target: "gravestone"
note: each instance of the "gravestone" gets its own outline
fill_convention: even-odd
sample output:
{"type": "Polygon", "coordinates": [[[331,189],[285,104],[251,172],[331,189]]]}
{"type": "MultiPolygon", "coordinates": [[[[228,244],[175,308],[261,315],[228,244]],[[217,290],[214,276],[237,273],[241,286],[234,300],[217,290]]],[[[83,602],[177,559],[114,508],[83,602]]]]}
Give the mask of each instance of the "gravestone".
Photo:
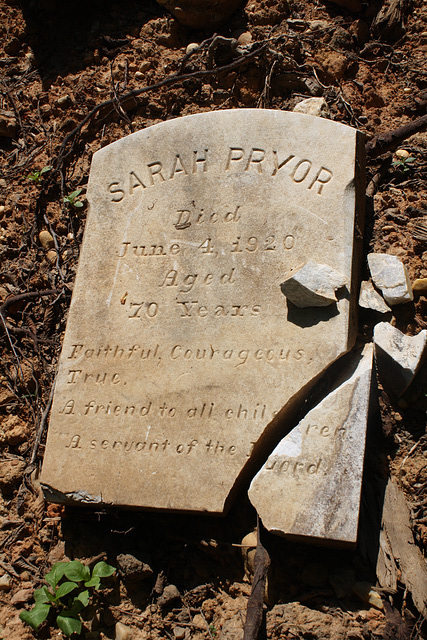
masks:
{"type": "Polygon", "coordinates": [[[87,193],[89,211],[56,383],[42,475],[45,492],[51,500],[223,513],[240,481],[253,471],[254,461],[283,427],[283,422],[325,368],[349,349],[354,340],[354,313],[357,291],[355,229],[360,240],[360,220],[355,219],[363,201],[363,144],[357,131],[344,125],[307,115],[277,111],[247,109],[202,113],[165,122],[130,135],[94,154],[87,193]],[[344,276],[348,285],[337,294],[337,302],[325,308],[297,308],[286,298],[279,285],[309,259],[329,266],[344,276]]]}

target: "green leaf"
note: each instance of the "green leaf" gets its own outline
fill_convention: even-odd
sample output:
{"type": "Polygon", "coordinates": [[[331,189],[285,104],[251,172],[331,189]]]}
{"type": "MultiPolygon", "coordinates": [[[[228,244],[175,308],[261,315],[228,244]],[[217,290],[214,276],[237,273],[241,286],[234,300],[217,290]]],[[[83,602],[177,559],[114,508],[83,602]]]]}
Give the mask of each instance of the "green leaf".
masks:
{"type": "Polygon", "coordinates": [[[64,615],[58,615],[56,619],[57,624],[59,628],[65,635],[70,636],[74,633],[80,634],[81,632],[82,625],[81,621],[76,618],[72,617],[68,617],[64,615]]]}
{"type": "Polygon", "coordinates": [[[101,580],[101,579],[95,576],[92,577],[92,578],[84,583],[84,586],[90,588],[88,587],[92,587],[96,589],[94,590],[98,590],[100,586],[101,580]]]}
{"type": "Polygon", "coordinates": [[[67,562],[58,562],[53,565],[51,571],[45,575],[45,579],[48,583],[50,585],[55,589],[59,581],[63,576],[65,571],[65,567],[70,563],[67,562]]]}
{"type": "Polygon", "coordinates": [[[90,596],[89,591],[90,590],[85,590],[80,593],[74,598],[73,605],[77,601],[81,603],[84,609],[89,603],[90,596]]]}
{"type": "Polygon", "coordinates": [[[44,586],[40,588],[35,590],[33,596],[36,603],[40,603],[40,604],[53,602],[55,598],[54,598],[53,594],[50,593],[46,586],[44,586]]]}
{"type": "Polygon", "coordinates": [[[83,207],[83,203],[80,201],[78,200],[74,202],[74,206],[75,208],[79,208],[83,207]]]}
{"type": "Polygon", "coordinates": [[[55,596],[56,596],[56,600],[57,600],[65,596],[70,593],[75,589],[76,589],[78,585],[74,582],[64,582],[57,588],[55,596]]]}
{"type": "Polygon", "coordinates": [[[41,169],[40,174],[41,175],[51,170],[52,168],[52,166],[46,166],[41,169]]]}
{"type": "Polygon", "coordinates": [[[112,576],[115,573],[116,569],[112,566],[102,561],[97,563],[94,567],[92,571],[92,577],[98,577],[103,578],[112,576]]]}
{"type": "Polygon", "coordinates": [[[89,568],[84,565],[79,561],[75,560],[76,561],[68,562],[64,572],[66,577],[70,580],[77,582],[82,581],[86,581],[90,579],[90,572],[89,568]]]}
{"type": "Polygon", "coordinates": [[[28,624],[34,629],[37,629],[44,621],[47,617],[49,613],[51,607],[49,604],[37,603],[31,610],[27,611],[22,611],[19,616],[21,620],[22,620],[28,624]]]}
{"type": "Polygon", "coordinates": [[[82,191],[82,189],[78,189],[69,194],[68,198],[70,198],[70,200],[74,200],[77,196],[79,196],[82,191]]]}

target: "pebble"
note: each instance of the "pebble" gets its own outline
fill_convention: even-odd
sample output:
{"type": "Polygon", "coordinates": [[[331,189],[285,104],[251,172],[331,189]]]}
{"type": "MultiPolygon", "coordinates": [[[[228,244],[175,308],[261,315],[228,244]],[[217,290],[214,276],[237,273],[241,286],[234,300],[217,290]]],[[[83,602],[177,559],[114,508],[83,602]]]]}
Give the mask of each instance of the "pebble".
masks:
{"type": "Polygon", "coordinates": [[[0,215],[4,213],[5,210],[5,206],[4,205],[0,205],[0,215]]]}
{"type": "Polygon", "coordinates": [[[176,626],[175,628],[174,626],[173,632],[174,638],[177,640],[184,640],[185,636],[185,629],[182,627],[176,626]]]}
{"type": "Polygon", "coordinates": [[[427,290],[427,278],[423,278],[419,279],[416,279],[413,283],[412,290],[420,293],[422,292],[426,292],[427,290]]]}
{"type": "Polygon", "coordinates": [[[70,96],[68,94],[64,94],[66,95],[61,96],[57,99],[56,104],[61,107],[65,106],[69,103],[71,102],[70,96]]]}
{"type": "Polygon", "coordinates": [[[164,606],[172,602],[180,597],[180,593],[176,586],[171,584],[166,586],[163,591],[162,595],[158,598],[157,602],[160,606],[164,606]]]}
{"type": "Polygon", "coordinates": [[[12,605],[21,604],[28,602],[32,597],[34,592],[33,588],[28,588],[26,589],[21,589],[17,591],[11,599],[10,602],[12,605]]]}
{"type": "Polygon", "coordinates": [[[202,615],[198,614],[196,614],[193,618],[192,623],[197,629],[206,631],[206,623],[202,615]]]}
{"type": "Polygon", "coordinates": [[[407,150],[403,149],[399,149],[395,151],[395,156],[400,159],[406,159],[410,157],[410,153],[407,150]]]}
{"type": "Polygon", "coordinates": [[[377,366],[380,377],[397,397],[401,397],[413,380],[421,364],[426,349],[427,339],[427,330],[423,330],[415,336],[407,336],[389,323],[383,322],[375,326],[373,336],[377,366]]]}
{"type": "Polygon", "coordinates": [[[52,249],[48,251],[46,255],[47,260],[52,264],[55,264],[57,260],[57,254],[56,250],[52,249]]]}
{"type": "Polygon", "coordinates": [[[144,73],[150,69],[152,65],[150,60],[144,60],[139,66],[139,71],[144,73]]]}
{"type": "Polygon", "coordinates": [[[257,535],[256,531],[252,531],[243,538],[241,542],[241,551],[244,564],[245,575],[249,577],[253,575],[255,570],[254,563],[256,549],[257,543],[257,535]]]}
{"type": "Polygon", "coordinates": [[[373,282],[381,291],[386,301],[389,305],[393,305],[402,304],[413,300],[413,294],[408,272],[406,268],[403,264],[395,255],[375,253],[368,254],[368,263],[373,282]]]}
{"type": "Polygon", "coordinates": [[[150,566],[137,558],[131,554],[119,554],[116,559],[119,571],[123,578],[130,581],[137,582],[144,580],[152,576],[153,572],[150,566]]]}
{"type": "Polygon", "coordinates": [[[319,117],[330,118],[330,113],[328,105],[326,101],[323,97],[313,97],[302,100],[293,108],[293,112],[306,114],[319,117]]]}
{"type": "Polygon", "coordinates": [[[407,94],[412,93],[412,89],[409,87],[404,87],[403,90],[403,92],[407,94]]]}
{"type": "Polygon", "coordinates": [[[74,234],[71,232],[67,234],[67,240],[71,242],[74,241],[74,234]]]}
{"type": "Polygon", "coordinates": [[[46,249],[50,249],[54,247],[54,241],[53,237],[50,232],[46,230],[42,230],[39,234],[39,240],[42,247],[46,249]]]}
{"type": "Polygon", "coordinates": [[[132,629],[129,627],[119,622],[117,622],[115,626],[115,640],[131,640],[132,636],[132,629]]]}
{"type": "Polygon", "coordinates": [[[381,610],[384,608],[382,600],[380,594],[374,590],[369,582],[357,582],[353,588],[354,593],[363,601],[381,610]]]}
{"type": "Polygon", "coordinates": [[[186,50],[186,55],[187,55],[198,49],[200,45],[197,43],[191,43],[187,45],[186,50]]]}
{"type": "Polygon", "coordinates": [[[335,291],[341,288],[348,283],[348,278],[327,265],[317,263],[313,260],[309,260],[299,269],[290,275],[280,286],[283,293],[294,305],[300,308],[313,307],[325,307],[337,302],[335,291]]]}
{"type": "Polygon", "coordinates": [[[144,73],[140,71],[136,71],[134,76],[136,80],[140,80],[144,78],[145,74],[144,73]]]}
{"type": "Polygon", "coordinates": [[[252,40],[252,34],[248,31],[246,31],[242,33],[237,37],[237,41],[238,45],[243,46],[251,44],[252,40]]]}
{"type": "Polygon", "coordinates": [[[371,282],[367,281],[363,281],[361,284],[359,299],[359,304],[361,307],[374,310],[380,313],[387,313],[391,311],[390,307],[386,303],[379,293],[375,290],[371,282]]]}
{"type": "Polygon", "coordinates": [[[0,577],[0,591],[9,591],[11,587],[12,582],[10,576],[7,574],[5,574],[0,577]]]}

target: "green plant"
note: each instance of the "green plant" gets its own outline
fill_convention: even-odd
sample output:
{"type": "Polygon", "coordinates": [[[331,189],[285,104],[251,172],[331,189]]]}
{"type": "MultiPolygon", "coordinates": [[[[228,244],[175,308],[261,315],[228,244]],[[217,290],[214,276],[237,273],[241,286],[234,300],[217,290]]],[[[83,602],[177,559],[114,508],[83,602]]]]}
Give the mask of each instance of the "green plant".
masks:
{"type": "Polygon", "coordinates": [[[209,627],[210,634],[214,637],[217,635],[217,631],[215,626],[214,624],[210,624],[209,627]]]}
{"type": "Polygon", "coordinates": [[[78,199],[78,197],[82,191],[82,189],[77,189],[68,195],[64,197],[64,203],[69,205],[74,208],[79,208],[83,207],[83,202],[82,202],[78,199]]]}
{"type": "Polygon", "coordinates": [[[416,160],[416,158],[408,155],[409,156],[397,156],[397,159],[392,162],[392,166],[403,171],[403,172],[407,172],[410,171],[411,167],[410,165],[416,160]]]}
{"type": "Polygon", "coordinates": [[[82,629],[81,612],[88,606],[94,591],[98,590],[101,585],[101,579],[112,576],[116,569],[104,562],[97,562],[92,571],[78,560],[69,562],[59,562],[54,564],[50,572],[45,575],[45,580],[49,586],[44,586],[34,591],[35,606],[30,610],[20,612],[20,618],[34,629],[38,629],[48,616],[52,609],[56,614],[56,623],[59,628],[66,636],[70,636],[74,633],[80,634],[82,629]]]}
{"type": "Polygon", "coordinates": [[[44,174],[48,172],[52,169],[52,166],[46,166],[39,170],[34,170],[26,177],[33,182],[33,183],[39,185],[42,180],[44,174]]]}

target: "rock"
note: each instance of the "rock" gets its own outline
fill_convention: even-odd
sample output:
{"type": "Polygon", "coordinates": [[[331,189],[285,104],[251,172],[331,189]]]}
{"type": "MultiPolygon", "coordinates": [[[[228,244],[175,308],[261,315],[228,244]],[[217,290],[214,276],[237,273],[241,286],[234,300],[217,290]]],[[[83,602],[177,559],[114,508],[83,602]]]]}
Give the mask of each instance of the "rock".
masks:
{"type": "Polygon", "coordinates": [[[27,438],[28,433],[27,424],[22,421],[18,416],[11,415],[4,418],[0,424],[0,443],[6,443],[13,446],[20,444],[27,438]]]}
{"type": "Polygon", "coordinates": [[[410,153],[407,150],[403,149],[397,149],[394,154],[397,158],[405,160],[410,157],[410,153]]]}
{"type": "Polygon", "coordinates": [[[305,638],[312,640],[324,640],[328,639],[339,640],[344,640],[353,636],[347,636],[347,621],[343,620],[341,616],[336,616],[293,602],[294,603],[280,604],[275,606],[267,613],[266,617],[267,637],[272,640],[280,640],[286,638],[292,638],[294,639],[305,638]]]}
{"type": "Polygon", "coordinates": [[[380,377],[398,398],[402,396],[411,383],[421,365],[425,352],[427,340],[427,330],[423,330],[415,336],[407,336],[387,322],[381,322],[375,326],[374,333],[375,352],[377,365],[380,377]]]}
{"type": "Polygon", "coordinates": [[[356,543],[358,525],[365,442],[371,384],[373,345],[367,344],[360,358],[354,358],[351,364],[352,374],[348,370],[344,375],[349,376],[333,391],[306,415],[303,419],[276,447],[250,485],[249,498],[266,528],[273,533],[351,543],[356,543]]]}
{"type": "Polygon", "coordinates": [[[416,293],[420,293],[427,292],[427,278],[420,278],[422,279],[417,279],[413,282],[412,289],[412,290],[418,292],[416,293]]]}
{"type": "Polygon", "coordinates": [[[353,591],[362,601],[375,607],[381,610],[385,607],[384,606],[381,597],[377,591],[373,587],[371,583],[362,581],[354,584],[353,591]]]}
{"type": "Polygon", "coordinates": [[[8,494],[22,479],[26,465],[24,461],[16,459],[2,459],[0,462],[0,490],[8,494]]]}
{"type": "Polygon", "coordinates": [[[133,632],[133,630],[129,627],[123,624],[124,623],[117,622],[115,626],[115,640],[132,640],[133,632]]]}
{"type": "Polygon", "coordinates": [[[232,617],[225,620],[222,625],[221,631],[218,637],[218,640],[243,640],[244,633],[243,626],[243,618],[241,613],[236,613],[232,617]]]}
{"type": "Polygon", "coordinates": [[[61,108],[65,108],[70,105],[72,101],[69,95],[67,94],[64,95],[59,97],[56,101],[56,105],[60,107],[61,108]]]}
{"type": "Polygon", "coordinates": [[[46,254],[46,258],[51,265],[56,264],[57,260],[57,255],[58,255],[55,249],[50,249],[46,254]]]}
{"type": "Polygon", "coordinates": [[[167,605],[176,600],[180,598],[180,593],[176,586],[171,584],[166,586],[163,591],[161,596],[158,598],[157,603],[162,607],[167,605]]]}
{"type": "Polygon", "coordinates": [[[310,260],[289,276],[280,286],[283,293],[294,305],[300,308],[313,307],[321,307],[328,306],[337,302],[335,291],[348,284],[348,278],[327,265],[317,263],[313,260],[310,260]]]}
{"type": "Polygon", "coordinates": [[[197,43],[190,43],[186,48],[186,55],[187,55],[198,49],[200,45],[197,43]]]}
{"type": "Polygon", "coordinates": [[[408,272],[406,268],[403,264],[396,256],[387,254],[372,253],[368,255],[368,263],[373,282],[381,290],[385,300],[391,306],[408,302],[413,300],[413,295],[408,272]]]}
{"type": "Polygon", "coordinates": [[[184,640],[185,636],[185,632],[186,632],[185,628],[179,626],[175,626],[173,629],[173,635],[175,639],[176,640],[184,640]]]}
{"type": "Polygon", "coordinates": [[[249,578],[249,577],[254,575],[255,568],[254,563],[256,549],[257,543],[257,535],[256,531],[252,531],[243,538],[241,544],[241,551],[244,564],[245,575],[249,578]]]}
{"type": "Polygon", "coordinates": [[[329,108],[326,101],[323,97],[311,97],[303,100],[296,105],[293,109],[294,112],[300,113],[304,113],[309,115],[322,117],[326,118],[330,118],[330,113],[329,108]]]}
{"type": "Polygon", "coordinates": [[[7,574],[3,574],[0,578],[0,591],[9,591],[11,587],[12,583],[11,577],[7,574]]]}
{"type": "Polygon", "coordinates": [[[244,4],[244,0],[157,0],[158,3],[163,6],[173,14],[181,24],[195,28],[213,27],[227,20],[237,8],[244,4]]]}
{"type": "Polygon", "coordinates": [[[18,123],[15,116],[13,111],[7,111],[0,108],[0,137],[14,138],[18,131],[18,123]]]}
{"type": "Polygon", "coordinates": [[[54,246],[54,239],[50,232],[46,230],[42,230],[39,234],[39,239],[41,246],[45,249],[52,249],[54,246]]]}
{"type": "Polygon", "coordinates": [[[192,622],[193,626],[197,628],[199,630],[206,631],[207,627],[206,621],[205,620],[202,615],[198,614],[197,614],[193,617],[192,622]]]}
{"type": "Polygon", "coordinates": [[[315,57],[322,67],[326,76],[326,80],[335,82],[343,78],[346,72],[348,65],[347,57],[342,53],[334,51],[324,51],[316,53],[315,57]]]}
{"type": "Polygon", "coordinates": [[[244,31],[237,35],[236,36],[236,37],[238,45],[242,46],[246,46],[251,44],[253,39],[252,35],[249,31],[244,31]]]}
{"type": "Polygon", "coordinates": [[[152,576],[153,572],[150,566],[144,563],[131,554],[119,554],[116,559],[120,575],[125,579],[135,583],[146,579],[152,576]]]}
{"type": "Polygon", "coordinates": [[[384,300],[380,295],[374,288],[370,281],[363,281],[361,284],[359,299],[359,304],[361,307],[374,310],[380,313],[387,313],[391,311],[390,307],[386,304],[384,300]]]}
{"type": "Polygon", "coordinates": [[[329,45],[333,48],[343,49],[347,49],[347,50],[352,48],[353,42],[352,38],[349,32],[341,27],[337,27],[334,32],[329,45]]]}
{"type": "Polygon", "coordinates": [[[25,589],[21,589],[16,592],[12,597],[10,601],[11,604],[14,605],[23,604],[29,601],[32,597],[34,592],[34,588],[29,588],[25,589]]]}

